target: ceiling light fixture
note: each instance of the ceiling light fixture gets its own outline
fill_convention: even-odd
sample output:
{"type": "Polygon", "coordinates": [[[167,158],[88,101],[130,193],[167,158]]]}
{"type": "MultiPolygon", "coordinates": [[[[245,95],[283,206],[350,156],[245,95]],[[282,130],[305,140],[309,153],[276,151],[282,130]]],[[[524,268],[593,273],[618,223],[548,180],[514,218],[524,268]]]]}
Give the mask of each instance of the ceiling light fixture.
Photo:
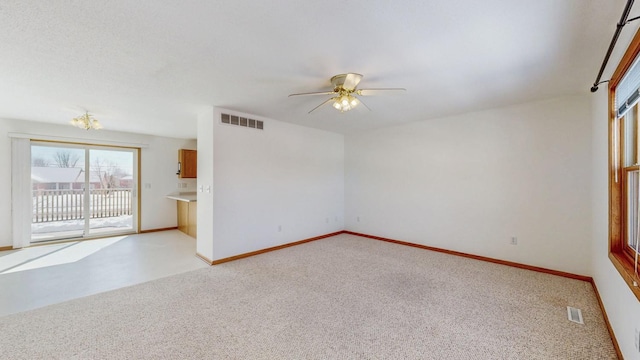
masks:
{"type": "Polygon", "coordinates": [[[332,98],[334,102],[333,105],[334,108],[342,112],[348,111],[356,107],[359,103],[358,99],[349,92],[345,90],[342,90],[339,96],[332,98]]]}
{"type": "Polygon", "coordinates": [[[73,118],[70,122],[70,124],[79,128],[87,130],[92,129],[99,130],[97,129],[102,129],[102,125],[92,115],[87,112],[83,115],[73,118]]]}

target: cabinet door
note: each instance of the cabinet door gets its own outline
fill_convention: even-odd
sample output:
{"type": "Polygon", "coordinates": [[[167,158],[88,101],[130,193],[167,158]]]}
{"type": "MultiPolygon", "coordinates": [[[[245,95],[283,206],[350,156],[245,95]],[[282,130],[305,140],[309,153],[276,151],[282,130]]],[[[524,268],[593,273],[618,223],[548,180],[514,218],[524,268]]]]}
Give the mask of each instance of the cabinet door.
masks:
{"type": "Polygon", "coordinates": [[[177,201],[178,229],[179,230],[185,233],[188,233],[189,215],[189,203],[187,202],[181,201],[177,201]]]}
{"type": "Polygon", "coordinates": [[[197,202],[189,202],[188,205],[188,221],[187,234],[195,238],[197,237],[197,202]]]}
{"type": "Polygon", "coordinates": [[[179,152],[179,160],[181,164],[180,178],[197,178],[197,151],[193,150],[181,149],[179,152]]]}

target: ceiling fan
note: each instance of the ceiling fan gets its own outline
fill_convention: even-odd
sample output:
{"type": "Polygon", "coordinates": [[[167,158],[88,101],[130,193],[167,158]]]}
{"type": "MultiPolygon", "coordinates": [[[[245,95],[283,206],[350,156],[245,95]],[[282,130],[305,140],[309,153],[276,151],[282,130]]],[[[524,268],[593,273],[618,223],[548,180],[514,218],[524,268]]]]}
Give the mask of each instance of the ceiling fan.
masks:
{"type": "Polygon", "coordinates": [[[341,112],[345,112],[350,110],[361,104],[371,111],[371,109],[356,96],[365,96],[369,93],[380,91],[407,91],[403,88],[380,88],[358,89],[357,87],[364,75],[354,73],[347,73],[333,76],[330,80],[333,86],[333,91],[328,91],[314,92],[290,94],[289,97],[298,96],[321,95],[333,95],[328,99],[308,112],[309,114],[322,106],[333,101],[332,106],[341,112]]]}

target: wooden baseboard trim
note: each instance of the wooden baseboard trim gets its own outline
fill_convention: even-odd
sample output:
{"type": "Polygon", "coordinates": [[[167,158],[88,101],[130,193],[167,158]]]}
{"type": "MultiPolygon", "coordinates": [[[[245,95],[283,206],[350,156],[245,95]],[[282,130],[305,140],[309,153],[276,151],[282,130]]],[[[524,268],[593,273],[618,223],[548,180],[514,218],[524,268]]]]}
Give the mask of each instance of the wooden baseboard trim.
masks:
{"type": "Polygon", "coordinates": [[[342,234],[348,234],[391,243],[423,249],[483,261],[524,269],[568,278],[588,282],[592,285],[599,305],[601,310],[615,350],[619,359],[624,359],[609,320],[601,298],[597,289],[595,282],[592,277],[580,275],[539,267],[508,261],[476,255],[450,250],[423,245],[365,234],[344,230],[337,232],[323,235],[290,243],[264,249],[234,256],[213,261],[198,253],[196,255],[208,264],[215,265],[265,253],[309,242],[342,234]]]}
{"type": "Polygon", "coordinates": [[[344,231],[336,232],[319,236],[306,239],[273,247],[263,249],[234,256],[217,260],[212,261],[212,265],[216,265],[231,261],[253,256],[277,250],[283,249],[289,247],[298,245],[317,240],[334,236],[341,234],[344,231]]]}
{"type": "Polygon", "coordinates": [[[205,256],[197,252],[196,251],[196,256],[200,259],[202,260],[209,265],[213,265],[213,261],[205,256]]]}
{"type": "Polygon", "coordinates": [[[4,247],[0,247],[0,251],[5,251],[14,249],[13,248],[13,246],[2,246],[4,247]]]}
{"type": "Polygon", "coordinates": [[[172,230],[176,230],[179,228],[175,227],[168,227],[166,228],[162,228],[152,229],[142,230],[138,233],[144,234],[142,233],[149,233],[165,231],[172,230]]]}
{"type": "Polygon", "coordinates": [[[418,244],[397,240],[370,235],[349,231],[342,231],[344,233],[392,243],[433,251],[479,260],[528,270],[560,276],[564,277],[588,282],[592,282],[592,278],[588,276],[579,275],[545,268],[528,265],[509,261],[492,258],[439,248],[418,244]]]}
{"type": "Polygon", "coordinates": [[[617,355],[618,359],[622,360],[624,358],[621,351],[614,332],[607,315],[606,311],[595,282],[592,278],[591,284],[595,293],[596,297],[604,318],[605,323],[609,333],[612,340],[613,345],[617,355]]]}

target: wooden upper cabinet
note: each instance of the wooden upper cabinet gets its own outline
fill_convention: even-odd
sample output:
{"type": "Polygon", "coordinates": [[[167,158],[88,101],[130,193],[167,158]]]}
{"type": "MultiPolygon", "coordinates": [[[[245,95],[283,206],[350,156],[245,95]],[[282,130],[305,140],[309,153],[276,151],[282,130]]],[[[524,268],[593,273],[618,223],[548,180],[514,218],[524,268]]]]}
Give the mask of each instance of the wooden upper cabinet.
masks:
{"type": "Polygon", "coordinates": [[[180,165],[179,178],[197,178],[197,151],[195,150],[179,149],[179,161],[180,165]]]}

